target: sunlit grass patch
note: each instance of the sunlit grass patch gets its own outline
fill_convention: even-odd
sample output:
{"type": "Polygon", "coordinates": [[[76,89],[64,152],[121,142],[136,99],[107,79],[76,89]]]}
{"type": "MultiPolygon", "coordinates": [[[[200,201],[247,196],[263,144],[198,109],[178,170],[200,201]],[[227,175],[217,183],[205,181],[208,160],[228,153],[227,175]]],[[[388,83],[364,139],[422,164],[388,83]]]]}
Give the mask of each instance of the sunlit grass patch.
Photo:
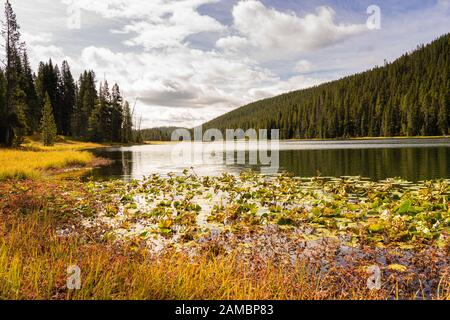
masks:
{"type": "Polygon", "coordinates": [[[63,137],[58,137],[58,139],[54,146],[44,146],[42,142],[32,137],[30,137],[23,145],[23,149],[33,151],[59,151],[78,150],[82,150],[105,147],[104,145],[96,143],[79,141],[65,138],[63,137]]]}
{"type": "Polygon", "coordinates": [[[100,144],[73,140],[62,137],[58,137],[57,143],[53,146],[44,146],[42,142],[36,137],[28,137],[21,148],[13,149],[0,149],[0,181],[8,179],[35,179],[40,177],[45,170],[60,169],[72,166],[86,166],[94,160],[94,156],[90,153],[82,150],[104,147],[100,144]]]}
{"type": "Polygon", "coordinates": [[[0,150],[0,180],[15,179],[37,178],[41,175],[43,171],[53,169],[60,169],[71,166],[83,166],[88,164],[94,159],[93,155],[88,152],[82,151],[67,150],[63,151],[33,151],[11,150],[0,150]]]}

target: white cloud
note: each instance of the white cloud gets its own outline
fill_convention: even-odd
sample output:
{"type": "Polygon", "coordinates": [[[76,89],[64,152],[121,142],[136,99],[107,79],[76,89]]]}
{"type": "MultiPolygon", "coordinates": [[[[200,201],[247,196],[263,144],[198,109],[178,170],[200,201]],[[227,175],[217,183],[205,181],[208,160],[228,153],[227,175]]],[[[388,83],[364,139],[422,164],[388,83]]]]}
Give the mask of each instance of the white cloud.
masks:
{"type": "MultiPolygon", "coordinates": [[[[76,5],[83,10],[93,12],[107,18],[118,18],[132,20],[126,22],[123,28],[116,30],[112,32],[132,35],[133,36],[124,43],[130,46],[142,46],[147,49],[155,49],[178,45],[191,35],[203,32],[219,32],[223,31],[227,28],[213,18],[207,15],[201,15],[197,10],[201,5],[218,2],[218,0],[151,0],[153,1],[141,0],[128,1],[122,0],[105,0],[95,2],[91,0],[77,0],[76,5]]],[[[73,0],[62,0],[68,2],[73,0]]]]}
{"type": "Polygon", "coordinates": [[[238,38],[241,46],[244,42],[242,36],[248,39],[248,43],[257,48],[263,50],[273,50],[277,53],[286,55],[289,52],[303,52],[328,46],[354,35],[362,33],[368,28],[363,24],[337,24],[335,21],[335,11],[329,7],[318,7],[315,14],[308,14],[303,17],[299,17],[294,13],[289,13],[281,12],[271,8],[267,8],[261,1],[252,0],[240,1],[233,9],[234,27],[242,37],[236,38],[236,37],[220,39],[218,42],[218,47],[223,48],[225,44],[233,45],[238,38]]]}
{"type": "Polygon", "coordinates": [[[53,35],[47,32],[41,33],[32,34],[27,32],[22,33],[22,38],[25,42],[27,46],[28,52],[29,57],[32,68],[36,68],[41,60],[45,60],[46,61],[50,59],[56,63],[61,64],[65,60],[66,60],[73,64],[74,62],[71,58],[66,55],[62,47],[57,46],[52,44],[53,40],[53,35]]]}
{"type": "Polygon", "coordinates": [[[284,81],[266,69],[261,68],[253,61],[246,59],[231,59],[223,56],[217,52],[192,49],[186,46],[181,46],[175,49],[168,49],[162,52],[130,53],[117,53],[105,48],[90,47],[83,50],[81,64],[88,68],[96,69],[98,75],[106,74],[106,78],[119,83],[129,99],[135,97],[139,99],[139,111],[145,114],[145,126],[153,126],[165,119],[166,125],[181,119],[187,123],[198,125],[231,109],[253,101],[275,95],[284,92],[317,84],[320,80],[303,77],[296,77],[284,81]],[[187,117],[187,112],[191,112],[192,118],[187,117]]]}
{"type": "Polygon", "coordinates": [[[43,33],[38,33],[34,34],[26,32],[23,32],[22,37],[24,41],[28,44],[32,44],[41,43],[39,44],[45,43],[49,43],[53,40],[53,36],[52,34],[47,32],[43,33]]]}
{"type": "Polygon", "coordinates": [[[370,33],[365,26],[366,12],[350,12],[345,16],[360,19],[360,24],[343,24],[347,20],[328,7],[321,7],[314,11],[302,15],[285,10],[289,5],[282,1],[274,3],[274,8],[266,6],[260,0],[236,1],[231,12],[233,24],[227,26],[222,18],[230,13],[222,11],[226,0],[39,0],[32,1],[18,0],[13,3],[26,40],[34,68],[38,61],[50,58],[59,63],[64,59],[69,59],[75,78],[84,69],[93,68],[101,81],[105,75],[110,83],[118,82],[129,101],[139,98],[137,109],[144,118],[144,126],[177,125],[194,126],[249,102],[281,93],[310,86],[371,67],[387,58],[396,57],[421,42],[428,41],[448,30],[448,7],[448,0],[439,0],[427,10],[407,11],[403,19],[390,17],[386,11],[383,15],[383,30],[370,33]],[[66,29],[66,5],[71,2],[82,9],[81,30],[66,29]],[[356,37],[365,31],[364,37],[356,37]]]}
{"type": "Polygon", "coordinates": [[[216,43],[216,47],[223,50],[235,52],[240,50],[243,49],[249,45],[249,41],[246,38],[237,36],[227,36],[229,37],[220,38],[216,43]]]}
{"type": "Polygon", "coordinates": [[[177,14],[167,19],[162,24],[155,24],[144,21],[134,22],[124,27],[121,31],[123,33],[137,34],[136,36],[126,41],[125,44],[132,46],[142,46],[147,49],[164,48],[164,47],[177,46],[190,35],[202,32],[219,32],[225,29],[224,27],[211,18],[194,14],[193,12],[184,12],[181,16],[177,14]],[[195,23],[189,23],[189,21],[193,21],[195,23]]]}
{"type": "Polygon", "coordinates": [[[207,4],[216,3],[221,0],[154,0],[150,1],[146,0],[104,0],[100,1],[86,0],[62,0],[63,3],[68,4],[74,3],[75,5],[84,10],[94,12],[107,18],[149,19],[154,22],[160,22],[168,15],[175,13],[190,11],[194,11],[201,6],[207,4]]]}
{"type": "Polygon", "coordinates": [[[45,46],[43,45],[33,45],[28,47],[31,49],[32,55],[36,57],[45,57],[45,61],[51,59],[55,61],[61,61],[67,58],[62,48],[52,45],[45,46]]]}
{"type": "Polygon", "coordinates": [[[295,64],[294,71],[299,72],[297,73],[302,73],[309,72],[312,70],[313,66],[309,61],[305,60],[300,60],[295,64]]]}
{"type": "MultiPolygon", "coordinates": [[[[146,126],[154,126],[156,122],[167,121],[166,125],[178,121],[197,125],[243,104],[285,92],[317,84],[322,80],[300,77],[283,80],[275,73],[260,66],[260,60],[253,55],[244,53],[247,48],[256,46],[263,50],[275,49],[279,53],[284,54],[286,50],[302,51],[341,40],[347,36],[360,32],[360,27],[353,25],[338,25],[334,23],[334,12],[328,8],[319,9],[317,15],[309,15],[303,18],[269,9],[257,1],[239,2],[233,9],[234,27],[240,34],[219,38],[221,33],[233,31],[210,16],[199,14],[198,9],[201,5],[219,2],[215,0],[176,0],[141,1],[107,0],[92,6],[89,1],[82,0],[76,3],[82,8],[108,18],[123,19],[124,26],[112,31],[130,36],[124,43],[128,46],[142,46],[146,50],[141,52],[114,52],[110,49],[91,46],[83,50],[80,63],[86,67],[96,70],[99,75],[106,74],[107,78],[120,83],[128,97],[139,97],[139,110],[146,114],[144,118],[146,126]],[[194,49],[186,42],[186,38],[204,32],[217,32],[216,50],[194,49]]],[[[301,62],[294,67],[304,73],[312,65],[301,62]]]]}

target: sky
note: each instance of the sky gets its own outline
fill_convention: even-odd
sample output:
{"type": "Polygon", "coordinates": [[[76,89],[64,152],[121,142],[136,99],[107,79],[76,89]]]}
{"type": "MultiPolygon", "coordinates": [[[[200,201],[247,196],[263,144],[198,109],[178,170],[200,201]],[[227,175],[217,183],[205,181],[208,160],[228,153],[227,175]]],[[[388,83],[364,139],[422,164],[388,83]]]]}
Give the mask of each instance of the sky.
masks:
{"type": "Polygon", "coordinates": [[[245,104],[282,93],[309,87],[369,69],[393,60],[421,44],[425,44],[450,31],[450,0],[230,0],[11,0],[35,71],[40,61],[51,59],[59,64],[64,60],[68,60],[75,78],[85,69],[94,69],[99,82],[106,78],[110,84],[115,82],[119,84],[127,100],[136,105],[136,114],[142,115],[144,128],[164,126],[194,127],[245,104]]]}

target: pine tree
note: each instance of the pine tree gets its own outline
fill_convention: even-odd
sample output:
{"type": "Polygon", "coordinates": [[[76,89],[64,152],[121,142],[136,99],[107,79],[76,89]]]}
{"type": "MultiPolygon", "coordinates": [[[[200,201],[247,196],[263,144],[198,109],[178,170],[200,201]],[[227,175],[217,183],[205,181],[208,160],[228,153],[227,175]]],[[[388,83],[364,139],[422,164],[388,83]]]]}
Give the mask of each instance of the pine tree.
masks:
{"type": "Polygon", "coordinates": [[[22,88],[26,96],[26,118],[28,119],[29,133],[33,133],[39,131],[39,125],[41,117],[41,108],[39,104],[37,95],[35,87],[35,80],[30,65],[27,53],[28,52],[24,51],[22,59],[22,78],[23,84],[22,88]]]}
{"type": "Polygon", "coordinates": [[[349,137],[447,134],[450,126],[449,110],[450,106],[448,95],[450,91],[450,33],[425,46],[421,46],[415,51],[404,55],[395,61],[355,75],[307,89],[292,92],[255,102],[237,109],[203,125],[204,129],[215,128],[224,131],[229,128],[241,128],[245,130],[252,126],[259,128],[264,126],[268,129],[280,129],[283,137],[291,138],[294,133],[301,138],[316,138],[325,137],[330,138],[349,137]]]}
{"type": "Polygon", "coordinates": [[[78,82],[76,85],[75,98],[74,108],[71,121],[71,131],[73,136],[78,138],[82,137],[83,127],[83,120],[84,116],[83,109],[83,99],[85,91],[85,80],[87,76],[87,72],[85,70],[84,73],[80,75],[78,82]]]}
{"type": "Polygon", "coordinates": [[[78,99],[76,104],[79,109],[80,115],[80,127],[79,136],[83,138],[88,138],[90,135],[88,126],[86,126],[89,122],[91,115],[96,107],[98,98],[97,93],[95,82],[95,74],[93,71],[85,72],[85,73],[83,78],[79,85],[79,92],[77,95],[77,99],[78,99]]]}
{"type": "Polygon", "coordinates": [[[439,134],[446,135],[448,134],[449,130],[449,115],[448,111],[450,108],[450,94],[449,92],[445,93],[443,92],[440,99],[438,118],[438,126],[439,134]]]}
{"type": "Polygon", "coordinates": [[[100,125],[100,130],[99,134],[101,140],[106,141],[112,141],[112,110],[111,97],[108,82],[105,80],[103,84],[100,85],[99,96],[99,107],[100,119],[99,117],[100,125]]]}
{"type": "Polygon", "coordinates": [[[123,104],[123,99],[118,84],[115,84],[112,89],[111,100],[112,109],[111,120],[111,128],[112,134],[111,138],[110,138],[112,142],[121,142],[122,127],[124,115],[123,104]]]}
{"type": "MultiPolygon", "coordinates": [[[[32,72],[25,46],[20,40],[20,33],[15,14],[12,9],[10,2],[6,0],[5,9],[5,20],[3,24],[2,34],[5,41],[6,67],[0,70],[0,144],[12,145],[21,143],[26,135],[39,131],[43,120],[43,109],[50,104],[53,121],[57,129],[55,134],[70,135],[80,138],[101,141],[121,141],[124,130],[124,123],[126,115],[123,109],[123,100],[117,83],[113,88],[110,95],[107,80],[102,86],[100,97],[98,96],[94,71],[85,71],[80,77],[76,84],[66,60],[62,64],[61,69],[50,60],[45,63],[41,62],[36,76],[32,72]]],[[[126,140],[130,139],[131,121],[129,121],[127,132],[126,140]]]]}
{"type": "Polygon", "coordinates": [[[122,142],[124,143],[128,143],[132,141],[133,128],[132,121],[132,114],[130,108],[129,103],[126,101],[124,105],[123,121],[122,132],[122,142]]]}
{"type": "Polygon", "coordinates": [[[71,129],[66,127],[71,125],[64,119],[66,115],[63,108],[63,92],[64,86],[62,80],[61,74],[57,65],[53,64],[51,58],[48,63],[40,63],[39,69],[36,81],[36,89],[41,107],[43,107],[45,103],[45,99],[47,94],[49,95],[53,109],[58,134],[64,134],[71,129]]]}
{"type": "Polygon", "coordinates": [[[102,126],[102,107],[100,102],[98,102],[95,107],[90,116],[88,122],[88,128],[89,140],[96,142],[100,142],[103,141],[103,133],[101,128],[102,126]]]}
{"type": "Polygon", "coordinates": [[[45,98],[44,108],[43,113],[41,124],[41,133],[44,146],[50,146],[54,145],[55,139],[56,139],[57,129],[53,113],[53,108],[51,104],[51,100],[49,95],[47,94],[45,98]]]}
{"type": "Polygon", "coordinates": [[[27,98],[25,93],[20,87],[16,87],[13,96],[14,106],[16,117],[16,123],[13,129],[14,135],[13,146],[20,146],[24,141],[26,135],[28,134],[29,130],[28,122],[26,114],[27,114],[27,98]]]}
{"type": "Polygon", "coordinates": [[[63,61],[61,71],[61,86],[60,90],[61,98],[61,133],[65,135],[71,135],[72,131],[72,119],[75,108],[76,87],[69,65],[67,61],[63,61]]]}
{"type": "Polygon", "coordinates": [[[6,65],[5,69],[6,87],[5,104],[2,117],[4,118],[2,125],[0,128],[0,143],[4,143],[8,146],[12,146],[15,140],[14,133],[15,129],[19,128],[23,125],[18,113],[22,113],[18,111],[14,99],[19,80],[20,74],[19,66],[21,53],[24,49],[24,45],[20,40],[21,35],[19,30],[20,28],[17,22],[16,17],[9,0],[7,0],[5,4],[5,19],[3,23],[2,34],[5,41],[6,57],[6,65]]]}

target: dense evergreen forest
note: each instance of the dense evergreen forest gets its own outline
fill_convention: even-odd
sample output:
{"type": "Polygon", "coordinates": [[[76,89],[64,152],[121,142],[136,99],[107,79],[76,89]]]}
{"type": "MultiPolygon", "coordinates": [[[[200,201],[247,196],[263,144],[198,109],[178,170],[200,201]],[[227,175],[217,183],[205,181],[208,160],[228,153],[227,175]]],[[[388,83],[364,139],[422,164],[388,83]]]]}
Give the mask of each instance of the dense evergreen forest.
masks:
{"type": "Polygon", "coordinates": [[[140,131],[140,135],[142,140],[147,141],[171,141],[172,136],[172,132],[176,130],[182,128],[176,127],[160,127],[158,128],[144,129],[140,131]]]}
{"type": "Polygon", "coordinates": [[[358,74],[311,88],[285,94],[253,103],[226,114],[204,125],[204,129],[217,128],[221,130],[241,128],[270,129],[280,129],[280,134],[282,139],[299,138],[332,138],[394,136],[429,136],[449,134],[450,88],[450,33],[425,46],[419,46],[414,52],[404,55],[396,61],[363,73],[358,74]]]}
{"type": "Polygon", "coordinates": [[[45,141],[52,141],[51,136],[55,127],[57,134],[98,142],[129,142],[133,139],[132,122],[132,116],[128,102],[123,99],[118,85],[114,84],[111,89],[106,79],[98,85],[98,90],[95,73],[91,70],[85,71],[75,82],[68,63],[64,61],[60,67],[51,61],[40,63],[37,74],[33,72],[30,66],[25,43],[21,42],[21,36],[15,13],[7,0],[5,6],[5,19],[3,23],[2,34],[5,41],[4,65],[0,70],[0,143],[9,146],[21,144],[25,136],[40,133],[45,141]]]}

